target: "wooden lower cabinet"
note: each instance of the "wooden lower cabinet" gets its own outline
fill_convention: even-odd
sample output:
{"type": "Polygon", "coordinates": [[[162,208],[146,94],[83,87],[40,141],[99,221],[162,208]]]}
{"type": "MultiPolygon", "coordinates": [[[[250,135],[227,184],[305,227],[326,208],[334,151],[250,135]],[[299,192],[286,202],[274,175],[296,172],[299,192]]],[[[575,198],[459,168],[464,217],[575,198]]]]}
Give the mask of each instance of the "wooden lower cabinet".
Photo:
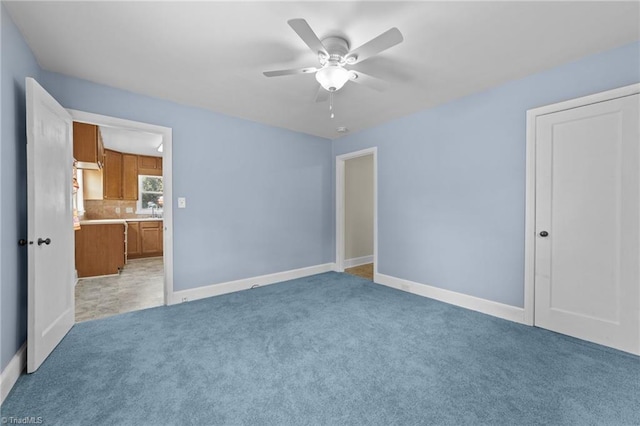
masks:
{"type": "Polygon", "coordinates": [[[127,235],[127,256],[129,259],[139,257],[141,253],[140,246],[139,222],[135,221],[127,222],[128,226],[127,235]]]}
{"type": "Polygon", "coordinates": [[[159,256],[163,256],[163,222],[159,220],[157,221],[134,221],[128,222],[129,227],[127,241],[128,248],[127,253],[129,259],[159,256]]]}
{"type": "Polygon", "coordinates": [[[75,232],[75,258],[78,277],[87,277],[117,274],[125,265],[125,224],[93,224],[91,225],[82,225],[80,230],[75,232]]]}

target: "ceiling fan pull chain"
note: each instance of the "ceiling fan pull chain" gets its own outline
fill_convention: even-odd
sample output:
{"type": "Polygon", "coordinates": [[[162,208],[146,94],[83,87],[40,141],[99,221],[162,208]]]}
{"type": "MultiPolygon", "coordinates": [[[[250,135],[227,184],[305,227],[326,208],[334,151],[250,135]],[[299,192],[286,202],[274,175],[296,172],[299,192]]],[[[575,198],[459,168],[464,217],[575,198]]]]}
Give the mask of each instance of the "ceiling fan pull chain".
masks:
{"type": "Polygon", "coordinates": [[[330,118],[332,119],[334,118],[333,107],[333,91],[330,91],[330,103],[329,101],[330,118]]]}

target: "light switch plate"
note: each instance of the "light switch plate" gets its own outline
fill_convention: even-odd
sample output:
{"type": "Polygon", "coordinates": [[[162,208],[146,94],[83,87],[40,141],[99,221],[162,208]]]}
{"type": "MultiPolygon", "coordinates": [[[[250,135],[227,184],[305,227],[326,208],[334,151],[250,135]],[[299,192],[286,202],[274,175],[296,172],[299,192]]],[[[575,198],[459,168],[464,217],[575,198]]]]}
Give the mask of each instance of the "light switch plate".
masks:
{"type": "Polygon", "coordinates": [[[178,197],[178,208],[186,208],[186,198],[184,197],[178,197]]]}
{"type": "Polygon", "coordinates": [[[118,214],[120,214],[121,210],[120,207],[116,207],[115,209],[115,213],[118,214]]]}

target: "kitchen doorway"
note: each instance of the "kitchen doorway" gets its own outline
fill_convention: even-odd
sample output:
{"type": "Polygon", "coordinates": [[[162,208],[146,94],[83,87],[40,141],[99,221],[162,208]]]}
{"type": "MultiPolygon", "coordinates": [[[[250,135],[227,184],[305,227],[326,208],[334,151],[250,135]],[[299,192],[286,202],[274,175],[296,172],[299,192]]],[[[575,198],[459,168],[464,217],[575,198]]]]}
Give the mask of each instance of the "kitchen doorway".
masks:
{"type": "Polygon", "coordinates": [[[75,292],[76,323],[158,306],[166,305],[172,292],[172,239],[171,172],[172,136],[169,128],[73,110],[69,110],[74,122],[74,155],[76,159],[78,188],[74,206],[77,210],[75,259],[77,276],[75,292]]]}

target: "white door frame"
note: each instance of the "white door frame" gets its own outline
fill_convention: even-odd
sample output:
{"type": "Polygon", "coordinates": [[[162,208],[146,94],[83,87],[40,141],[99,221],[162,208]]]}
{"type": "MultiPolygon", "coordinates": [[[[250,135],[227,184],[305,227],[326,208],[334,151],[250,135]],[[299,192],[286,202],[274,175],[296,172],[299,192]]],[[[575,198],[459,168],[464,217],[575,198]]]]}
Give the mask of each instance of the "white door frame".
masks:
{"type": "Polygon", "coordinates": [[[373,155],[373,196],[374,200],[373,225],[373,231],[374,251],[373,255],[374,261],[374,282],[378,273],[378,190],[377,175],[377,147],[373,147],[357,151],[336,156],[336,262],[336,272],[344,272],[345,240],[345,206],[344,202],[345,190],[345,162],[350,159],[361,157],[369,155],[373,155]]]}
{"type": "Polygon", "coordinates": [[[536,233],[535,202],[536,198],[535,189],[536,178],[535,174],[536,166],[536,121],[537,117],[544,115],[597,103],[640,93],[640,83],[627,86],[583,97],[562,102],[533,109],[527,111],[526,160],[526,189],[525,212],[525,239],[524,322],[529,325],[534,326],[535,272],[535,241],[536,233]]]}
{"type": "Polygon", "coordinates": [[[173,286],[173,243],[172,196],[172,130],[171,128],[91,113],[72,109],[66,109],[71,115],[73,120],[95,124],[99,126],[108,126],[137,131],[141,131],[158,134],[162,135],[163,153],[163,187],[164,199],[168,200],[163,206],[163,225],[164,229],[163,236],[164,288],[164,305],[172,304],[173,286]]]}

